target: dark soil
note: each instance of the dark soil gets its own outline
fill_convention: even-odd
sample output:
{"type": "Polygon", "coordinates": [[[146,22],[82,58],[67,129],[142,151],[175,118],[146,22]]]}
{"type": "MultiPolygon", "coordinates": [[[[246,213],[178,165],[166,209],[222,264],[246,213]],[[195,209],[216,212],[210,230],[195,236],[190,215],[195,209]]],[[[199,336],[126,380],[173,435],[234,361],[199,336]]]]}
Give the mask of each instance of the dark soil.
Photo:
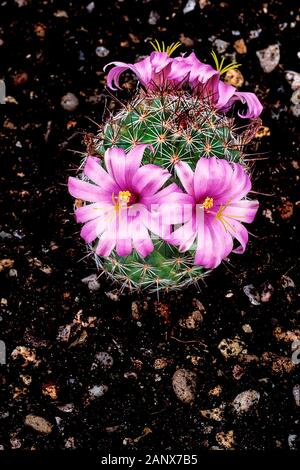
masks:
{"type": "Polygon", "coordinates": [[[0,365],[0,446],[6,449],[123,449],[130,448],[153,451],[164,448],[199,450],[216,446],[223,448],[217,433],[233,431],[234,441],[229,447],[239,450],[300,448],[299,410],[293,395],[293,387],[300,383],[300,365],[292,363],[292,343],[299,334],[299,287],[296,226],[299,220],[299,140],[297,136],[297,120],[290,108],[291,89],[283,72],[299,68],[299,13],[296,1],[212,1],[183,15],[184,1],[97,1],[91,14],[86,7],[90,2],[9,0],[0,2],[0,74],[6,83],[8,102],[0,106],[1,260],[7,259],[0,275],[1,302],[0,339],[6,343],[7,365],[0,365]],[[105,105],[112,99],[105,87],[103,65],[112,60],[132,61],[151,50],[146,38],[164,39],[168,43],[176,41],[181,33],[194,42],[193,48],[202,59],[209,59],[213,35],[230,43],[226,52],[233,52],[233,42],[242,37],[249,51],[236,55],[246,82],[264,103],[263,124],[270,128],[270,136],[256,140],[251,151],[258,153],[254,171],[254,190],[260,192],[260,212],[250,230],[253,235],[244,256],[231,255],[230,263],[224,263],[198,288],[189,288],[181,293],[160,295],[117,294],[113,285],[100,276],[100,289],[91,292],[82,279],[96,272],[93,260],[84,257],[86,252],[72,213],[72,199],[67,193],[66,180],[79,164],[81,156],[70,150],[84,151],[84,132],[96,132],[105,105]],[[195,400],[190,404],[181,403],[172,389],[172,377],[177,367],[195,371],[198,378],[195,400]],[[277,42],[281,48],[280,64],[269,74],[263,72],[255,52],[277,42]],[[235,413],[231,403],[239,393],[248,390],[259,391],[260,401],[244,413],[235,413]],[[247,352],[226,359],[218,348],[221,339],[236,337],[244,341],[247,352]],[[203,322],[194,329],[184,329],[182,321],[196,309],[195,298],[206,307],[203,322]],[[44,418],[53,426],[50,434],[38,432],[25,424],[26,416],[31,414],[44,418]],[[68,91],[79,98],[79,105],[74,112],[65,111],[59,102],[68,91]],[[222,421],[205,419],[199,411],[215,408],[225,405],[222,421]],[[113,358],[113,366],[105,368],[95,361],[95,354],[106,350],[113,358]],[[37,358],[28,365],[15,351],[18,346],[30,348],[37,358]],[[259,305],[252,304],[242,288],[251,284],[258,290],[259,305]],[[109,388],[102,397],[92,397],[89,388],[104,384],[109,388]],[[161,16],[156,25],[148,24],[149,13],[154,10],[161,16]],[[99,58],[95,51],[100,44],[110,50],[107,57],[99,58]],[[72,324],[69,339],[58,335],[67,324],[72,324]],[[165,367],[157,370],[157,358],[165,359],[165,367]],[[260,29],[258,38],[250,39],[250,32],[260,29]],[[215,396],[212,391],[218,385],[220,390],[215,396]],[[64,411],[67,403],[72,411],[64,411]]]}

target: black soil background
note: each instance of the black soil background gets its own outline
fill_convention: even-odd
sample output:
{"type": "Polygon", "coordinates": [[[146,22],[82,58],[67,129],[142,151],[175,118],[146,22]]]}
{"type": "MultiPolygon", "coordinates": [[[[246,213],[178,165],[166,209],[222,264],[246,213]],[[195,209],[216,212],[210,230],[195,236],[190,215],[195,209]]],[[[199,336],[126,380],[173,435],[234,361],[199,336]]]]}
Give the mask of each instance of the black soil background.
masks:
{"type": "Polygon", "coordinates": [[[193,11],[183,15],[184,1],[96,1],[92,13],[87,10],[88,1],[0,1],[0,76],[6,83],[7,104],[0,106],[0,183],[0,231],[2,270],[0,274],[0,339],[6,343],[7,365],[0,365],[0,449],[80,449],[103,450],[132,448],[147,451],[183,448],[187,451],[223,447],[218,433],[233,431],[234,440],[229,446],[236,450],[296,449],[300,447],[299,410],[293,395],[293,387],[300,383],[300,366],[291,362],[293,341],[298,333],[300,311],[297,305],[299,286],[296,230],[299,218],[299,139],[297,135],[297,120],[290,108],[291,88],[285,78],[285,71],[299,69],[299,13],[296,1],[212,1],[198,3],[193,11]],[[263,124],[270,128],[270,136],[256,140],[251,151],[258,153],[254,171],[254,189],[259,192],[260,212],[250,229],[253,235],[244,256],[234,255],[200,285],[175,294],[131,294],[119,295],[111,283],[100,276],[100,288],[92,292],[82,279],[97,272],[92,260],[84,257],[86,252],[72,213],[72,199],[67,193],[66,180],[79,164],[81,156],[72,151],[85,151],[84,132],[95,132],[111,96],[105,88],[104,65],[111,60],[134,61],[151,50],[146,38],[164,39],[168,43],[178,40],[180,33],[192,40],[192,47],[181,47],[182,52],[194,49],[202,60],[210,60],[211,36],[230,42],[226,52],[233,52],[234,41],[243,37],[247,46],[247,54],[236,54],[248,89],[256,92],[264,104],[263,124]],[[196,372],[197,385],[194,402],[183,404],[173,392],[172,377],[177,367],[196,372]],[[269,75],[262,70],[255,51],[279,43],[281,53],[280,64],[269,75]],[[247,390],[257,390],[261,400],[245,413],[235,413],[231,404],[236,395],[247,390]],[[221,339],[236,337],[245,343],[246,353],[226,359],[218,348],[221,339]],[[194,329],[186,329],[181,322],[195,310],[198,300],[206,307],[203,322],[194,329]],[[42,417],[53,427],[51,433],[39,432],[24,423],[27,415],[42,417]],[[80,102],[74,113],[63,110],[60,99],[68,92],[74,93],[80,102]],[[223,406],[225,411],[221,422],[204,418],[199,411],[223,406]],[[107,351],[113,358],[113,365],[106,369],[95,360],[95,354],[107,351]],[[260,305],[253,305],[242,287],[253,284],[260,305]],[[28,364],[15,350],[20,346],[28,348],[34,360],[28,364]],[[104,384],[108,390],[102,397],[92,397],[90,388],[104,384]],[[63,341],[58,332],[71,323],[70,337],[63,341]],[[108,57],[100,58],[94,50],[101,45],[109,50],[108,57]],[[151,11],[158,12],[159,18],[154,26],[147,22],[151,11]],[[165,359],[165,367],[157,370],[157,358],[165,359]],[[251,32],[260,30],[259,36],[250,40],[251,32]],[[284,334],[275,336],[277,326],[284,334]]]}

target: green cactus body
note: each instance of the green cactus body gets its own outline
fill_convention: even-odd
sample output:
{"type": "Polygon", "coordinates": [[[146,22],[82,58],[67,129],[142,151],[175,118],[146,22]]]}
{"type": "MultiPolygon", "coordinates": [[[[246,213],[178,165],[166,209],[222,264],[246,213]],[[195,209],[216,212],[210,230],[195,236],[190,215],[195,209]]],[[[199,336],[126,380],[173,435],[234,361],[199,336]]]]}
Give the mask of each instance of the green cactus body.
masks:
{"type": "MultiPolygon", "coordinates": [[[[180,160],[185,161],[194,169],[200,157],[216,157],[243,164],[243,147],[250,139],[255,131],[255,125],[250,123],[242,134],[235,130],[234,120],[223,113],[216,112],[209,103],[185,91],[181,91],[171,94],[141,93],[106,123],[96,139],[96,151],[99,156],[103,157],[105,150],[111,147],[120,147],[128,151],[138,144],[148,144],[152,146],[153,151],[146,149],[144,156],[143,163],[152,163],[167,168],[174,176],[174,181],[178,183],[174,171],[174,165],[180,160]]],[[[100,258],[95,254],[97,265],[114,280],[131,289],[147,288],[151,290],[170,289],[180,288],[198,281],[209,272],[202,267],[193,265],[194,249],[182,254],[175,248],[158,239],[155,243],[155,250],[145,258],[141,258],[136,252],[126,257],[121,257],[114,254],[107,258],[100,258]]]]}

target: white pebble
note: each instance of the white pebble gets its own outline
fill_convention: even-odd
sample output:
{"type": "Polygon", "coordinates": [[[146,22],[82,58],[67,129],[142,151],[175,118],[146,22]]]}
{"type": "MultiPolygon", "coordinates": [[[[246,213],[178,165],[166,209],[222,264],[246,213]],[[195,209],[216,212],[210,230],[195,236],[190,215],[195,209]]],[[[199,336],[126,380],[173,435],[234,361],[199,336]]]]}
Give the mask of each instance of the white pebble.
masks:
{"type": "Polygon", "coordinates": [[[79,101],[77,97],[72,93],[68,93],[62,97],[61,102],[61,106],[67,111],[71,112],[75,111],[79,104],[79,101]]]}
{"type": "Polygon", "coordinates": [[[196,5],[196,0],[188,0],[183,10],[183,13],[186,14],[194,10],[196,5]]]}
{"type": "Polygon", "coordinates": [[[89,388],[89,393],[91,396],[96,398],[101,397],[108,391],[108,387],[105,385],[94,385],[93,387],[89,388]]]}
{"type": "Polygon", "coordinates": [[[107,56],[110,52],[106,47],[102,46],[98,46],[95,51],[97,56],[103,58],[107,56]]]}

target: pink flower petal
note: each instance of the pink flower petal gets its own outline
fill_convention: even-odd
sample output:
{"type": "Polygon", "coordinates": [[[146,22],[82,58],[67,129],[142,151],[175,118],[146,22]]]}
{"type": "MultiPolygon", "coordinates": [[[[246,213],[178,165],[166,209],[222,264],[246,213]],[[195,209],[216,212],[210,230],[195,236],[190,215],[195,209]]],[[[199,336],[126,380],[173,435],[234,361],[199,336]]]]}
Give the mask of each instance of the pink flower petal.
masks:
{"type": "Polygon", "coordinates": [[[93,220],[92,220],[84,224],[84,226],[82,227],[80,235],[84,239],[86,243],[90,243],[100,236],[103,232],[105,228],[105,222],[98,218],[93,220]]]}
{"type": "Polygon", "coordinates": [[[193,219],[190,219],[184,224],[173,232],[167,241],[172,244],[178,246],[180,252],[185,252],[190,249],[195,240],[197,235],[197,231],[195,230],[194,223],[193,219]]]}
{"type": "Polygon", "coordinates": [[[147,144],[140,144],[136,146],[126,154],[125,160],[126,170],[126,181],[128,185],[131,185],[132,179],[136,172],[140,166],[142,161],[144,152],[147,147],[153,150],[152,146],[147,144]]]}
{"type": "Polygon", "coordinates": [[[141,220],[137,220],[133,225],[132,230],[132,240],[133,246],[140,256],[144,258],[150,254],[154,250],[154,246],[147,229],[144,225],[141,220]]]}
{"type": "Polygon", "coordinates": [[[126,210],[120,210],[118,218],[117,234],[116,241],[116,251],[119,256],[128,256],[132,251],[131,228],[127,212],[126,210]]]}
{"type": "Polygon", "coordinates": [[[70,194],[74,197],[89,202],[98,202],[103,200],[103,191],[97,186],[73,177],[69,177],[68,182],[68,189],[70,194]]]}
{"type": "Polygon", "coordinates": [[[187,193],[193,196],[194,194],[194,174],[191,168],[187,163],[180,161],[175,165],[175,170],[178,177],[180,181],[187,193]]]}
{"type": "Polygon", "coordinates": [[[152,69],[151,60],[149,56],[146,57],[146,58],[132,65],[131,69],[133,70],[141,84],[147,86],[148,83],[150,83],[152,76],[152,69]]]}
{"type": "Polygon", "coordinates": [[[218,100],[216,104],[217,109],[221,109],[225,107],[236,92],[236,88],[232,85],[226,84],[220,80],[218,83],[218,100]]]}
{"type": "Polygon", "coordinates": [[[114,147],[106,150],[104,157],[106,168],[109,174],[115,181],[119,187],[119,190],[123,190],[126,189],[126,156],[125,151],[121,148],[114,147]]]}
{"type": "Polygon", "coordinates": [[[238,112],[238,115],[242,118],[257,118],[261,113],[263,109],[263,107],[261,103],[257,97],[254,93],[246,92],[235,92],[234,96],[234,100],[239,100],[246,104],[247,106],[247,112],[243,113],[238,112]]]}
{"type": "Polygon", "coordinates": [[[256,200],[243,200],[239,201],[231,202],[223,213],[223,217],[229,216],[238,220],[242,223],[251,223],[254,219],[256,215],[259,206],[259,202],[256,200]]]}
{"type": "Polygon", "coordinates": [[[171,175],[168,171],[158,166],[152,164],[148,164],[139,168],[135,174],[135,180],[137,180],[133,182],[133,189],[136,193],[141,194],[148,196],[155,194],[165,183],[169,179],[171,175]]]}
{"type": "Polygon", "coordinates": [[[84,173],[88,178],[99,186],[102,190],[110,193],[111,195],[115,191],[117,186],[115,182],[111,176],[106,172],[100,164],[100,159],[93,157],[88,157],[86,161],[84,169],[84,173]]]}
{"type": "Polygon", "coordinates": [[[103,257],[106,257],[110,255],[116,244],[116,235],[115,228],[108,227],[103,233],[98,243],[96,250],[96,254],[103,257]]]}
{"type": "Polygon", "coordinates": [[[115,66],[109,71],[109,72],[107,76],[107,84],[110,89],[115,90],[120,89],[119,82],[120,75],[126,70],[129,68],[132,68],[132,64],[128,64],[123,62],[117,62],[111,62],[107,64],[104,68],[104,72],[108,66],[113,65],[115,66]],[[114,88],[113,84],[115,84],[117,88],[114,88]]]}
{"type": "Polygon", "coordinates": [[[228,225],[228,230],[234,238],[236,238],[240,244],[240,246],[233,250],[233,253],[241,254],[245,252],[246,246],[248,242],[248,238],[249,238],[247,229],[239,222],[235,220],[230,219],[229,221],[231,226],[234,228],[232,229],[228,225]]]}
{"type": "Polygon", "coordinates": [[[208,196],[207,192],[207,188],[209,183],[210,175],[210,165],[209,160],[211,159],[205,158],[200,158],[197,163],[195,171],[194,180],[194,191],[195,199],[198,203],[204,197],[208,196]]]}
{"type": "Polygon", "coordinates": [[[167,200],[168,196],[175,192],[182,192],[180,188],[175,183],[171,183],[171,184],[156,193],[156,194],[148,196],[141,195],[140,201],[148,207],[152,204],[160,204],[167,200]]]}
{"type": "Polygon", "coordinates": [[[217,258],[213,248],[213,242],[210,229],[209,230],[209,225],[204,223],[204,218],[202,218],[200,224],[198,225],[197,242],[197,248],[194,261],[196,265],[199,265],[209,269],[216,265],[217,258]]]}
{"type": "Polygon", "coordinates": [[[110,202],[103,201],[103,203],[96,203],[88,204],[76,209],[75,211],[76,221],[79,223],[84,223],[90,220],[92,220],[98,217],[104,217],[107,213],[109,211],[113,210],[112,204],[107,203],[110,202]]]}

